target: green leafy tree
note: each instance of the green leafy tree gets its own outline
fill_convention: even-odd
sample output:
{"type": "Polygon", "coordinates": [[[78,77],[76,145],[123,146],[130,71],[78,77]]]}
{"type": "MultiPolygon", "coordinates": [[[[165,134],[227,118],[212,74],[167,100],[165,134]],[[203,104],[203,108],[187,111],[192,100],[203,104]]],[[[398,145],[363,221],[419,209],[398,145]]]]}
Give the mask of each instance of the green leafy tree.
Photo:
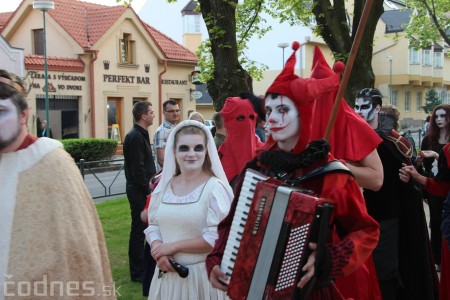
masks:
{"type": "Polygon", "coordinates": [[[431,113],[436,106],[442,104],[442,102],[439,97],[437,92],[433,89],[430,89],[426,94],[425,101],[425,105],[423,106],[422,107],[425,113],[429,114],[430,113],[431,113]]]}
{"type": "MultiPolygon", "coordinates": [[[[293,25],[301,25],[312,27],[315,34],[323,39],[333,53],[335,60],[347,61],[356,33],[366,1],[364,0],[354,0],[352,6],[345,6],[350,1],[340,0],[331,1],[327,0],[268,0],[268,13],[282,21],[286,21],[293,25]]],[[[384,11],[382,0],[374,0],[371,9],[365,30],[363,35],[349,80],[347,88],[344,96],[349,103],[353,104],[356,93],[363,88],[374,86],[375,76],[371,65],[373,50],[373,43],[376,27],[379,20],[384,11]]]]}
{"type": "Polygon", "coordinates": [[[450,20],[449,16],[450,8],[450,0],[406,0],[406,6],[412,10],[411,22],[408,25],[405,32],[407,37],[410,40],[412,48],[419,49],[431,46],[435,41],[439,41],[443,39],[446,43],[450,45],[450,38],[448,34],[450,27],[450,20]]]}
{"type": "Polygon", "coordinates": [[[264,25],[265,21],[261,18],[260,13],[262,10],[263,1],[251,1],[245,0],[240,4],[235,0],[198,0],[199,8],[205,22],[208,31],[209,39],[203,42],[197,54],[200,58],[199,64],[202,69],[201,79],[207,83],[208,91],[213,99],[213,104],[216,111],[221,109],[227,97],[237,95],[243,91],[252,91],[252,76],[259,80],[262,76],[262,71],[267,69],[266,65],[256,63],[245,56],[246,46],[251,37],[264,35],[271,28],[264,25]]]}

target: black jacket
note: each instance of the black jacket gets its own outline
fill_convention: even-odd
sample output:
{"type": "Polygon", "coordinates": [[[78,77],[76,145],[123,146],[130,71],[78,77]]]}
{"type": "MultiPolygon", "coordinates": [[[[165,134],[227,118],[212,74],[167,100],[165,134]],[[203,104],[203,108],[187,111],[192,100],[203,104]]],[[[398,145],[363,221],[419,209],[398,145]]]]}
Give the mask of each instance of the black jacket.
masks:
{"type": "Polygon", "coordinates": [[[125,176],[127,181],[127,185],[132,185],[137,187],[140,191],[146,195],[150,194],[149,181],[156,173],[156,169],[152,154],[150,143],[149,134],[147,130],[136,124],[134,126],[126,136],[123,144],[125,176]]]}

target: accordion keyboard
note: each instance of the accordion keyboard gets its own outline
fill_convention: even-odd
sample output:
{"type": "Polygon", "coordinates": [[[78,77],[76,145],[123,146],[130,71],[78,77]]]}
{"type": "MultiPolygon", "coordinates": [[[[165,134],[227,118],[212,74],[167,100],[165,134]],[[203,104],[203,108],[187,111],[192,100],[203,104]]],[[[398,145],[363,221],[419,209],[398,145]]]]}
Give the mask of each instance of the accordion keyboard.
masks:
{"type": "Polygon", "coordinates": [[[248,216],[249,211],[255,190],[256,183],[266,180],[268,177],[251,169],[247,169],[245,175],[239,197],[235,213],[230,230],[228,240],[224,252],[221,264],[221,270],[230,278],[233,271],[235,262],[239,248],[240,243],[248,216]]]}

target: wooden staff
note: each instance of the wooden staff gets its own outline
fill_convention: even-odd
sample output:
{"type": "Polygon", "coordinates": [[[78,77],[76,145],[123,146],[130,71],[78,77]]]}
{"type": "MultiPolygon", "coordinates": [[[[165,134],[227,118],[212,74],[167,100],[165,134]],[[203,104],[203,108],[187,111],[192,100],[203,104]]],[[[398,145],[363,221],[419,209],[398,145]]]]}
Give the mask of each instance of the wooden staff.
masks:
{"type": "Polygon", "coordinates": [[[349,78],[356,56],[367,22],[372,5],[372,0],[367,0],[357,30],[351,49],[348,60],[346,64],[340,85],[336,96],[332,112],[324,135],[324,139],[328,140],[330,136],[338,111],[343,95],[348,83],[349,78]]]}

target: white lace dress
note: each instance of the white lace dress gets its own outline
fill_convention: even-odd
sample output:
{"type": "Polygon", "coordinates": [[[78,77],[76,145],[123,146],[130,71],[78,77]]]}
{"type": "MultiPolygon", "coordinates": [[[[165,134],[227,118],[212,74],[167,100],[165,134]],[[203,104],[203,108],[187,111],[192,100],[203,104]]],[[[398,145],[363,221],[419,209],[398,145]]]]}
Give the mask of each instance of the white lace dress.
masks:
{"type": "MultiPolygon", "coordinates": [[[[149,227],[144,231],[150,244],[157,239],[170,242],[203,236],[206,241],[213,246],[218,236],[217,231],[217,225],[228,213],[231,202],[230,197],[220,180],[212,176],[207,182],[201,185],[189,194],[181,197],[174,195],[169,183],[161,193],[151,200],[151,206],[149,212],[149,227]]],[[[173,257],[175,261],[189,268],[189,274],[186,278],[182,278],[175,272],[164,273],[159,279],[159,269],[157,266],[151,285],[148,299],[155,300],[174,300],[178,299],[201,300],[227,299],[226,293],[212,287],[208,279],[205,262],[207,254],[176,253],[173,257]]]]}

